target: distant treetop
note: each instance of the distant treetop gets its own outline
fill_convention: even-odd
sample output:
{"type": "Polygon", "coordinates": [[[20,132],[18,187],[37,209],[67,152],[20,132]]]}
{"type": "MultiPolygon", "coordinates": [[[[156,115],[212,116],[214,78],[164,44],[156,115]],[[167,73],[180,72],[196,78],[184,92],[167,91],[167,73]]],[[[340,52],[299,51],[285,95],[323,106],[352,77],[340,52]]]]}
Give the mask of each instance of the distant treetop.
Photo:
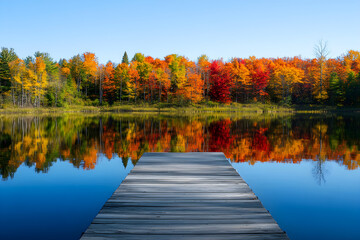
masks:
{"type": "Polygon", "coordinates": [[[122,59],[122,63],[124,63],[129,64],[129,61],[128,56],[126,51],[125,51],[122,59]]]}

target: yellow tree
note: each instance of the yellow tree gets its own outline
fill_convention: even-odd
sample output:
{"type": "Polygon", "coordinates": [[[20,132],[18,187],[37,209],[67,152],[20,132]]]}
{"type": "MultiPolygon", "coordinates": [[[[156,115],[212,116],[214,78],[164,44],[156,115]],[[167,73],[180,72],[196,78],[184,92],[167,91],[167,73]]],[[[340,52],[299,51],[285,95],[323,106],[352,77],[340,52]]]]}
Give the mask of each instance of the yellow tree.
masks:
{"type": "Polygon", "coordinates": [[[210,68],[210,64],[208,56],[204,55],[201,55],[198,59],[197,65],[198,67],[198,72],[200,73],[202,81],[203,81],[203,92],[205,98],[205,95],[207,99],[208,99],[210,88],[209,76],[210,68]]]}
{"type": "Polygon", "coordinates": [[[44,61],[42,57],[36,57],[35,63],[34,68],[35,66],[36,80],[33,87],[34,91],[35,102],[34,103],[35,106],[40,107],[42,98],[45,93],[45,89],[48,83],[47,78],[46,66],[44,61]]]}
{"type": "Polygon", "coordinates": [[[317,59],[312,59],[311,64],[307,70],[311,79],[312,89],[312,94],[314,98],[315,99],[319,102],[322,103],[327,99],[328,99],[328,93],[327,91],[329,83],[327,78],[325,77],[328,75],[328,68],[327,68],[325,63],[323,63],[317,59]],[[322,67],[320,66],[323,65],[322,67]],[[321,69],[320,71],[318,70],[321,69]]]}
{"type": "Polygon", "coordinates": [[[240,59],[235,59],[235,58],[231,60],[230,71],[233,80],[233,84],[235,93],[235,101],[238,102],[238,98],[239,92],[242,88],[243,89],[245,90],[250,88],[251,84],[250,77],[250,72],[246,66],[244,61],[240,59]]]}
{"type": "Polygon", "coordinates": [[[275,97],[282,100],[285,104],[291,102],[290,97],[293,91],[294,85],[302,82],[304,75],[303,70],[296,67],[286,62],[281,59],[279,59],[274,62],[275,63],[271,80],[269,85],[273,89],[275,97]]]}
{"type": "Polygon", "coordinates": [[[35,87],[34,88],[37,78],[36,74],[34,70],[34,64],[31,62],[30,61],[28,68],[26,68],[23,76],[23,80],[24,84],[23,83],[24,95],[24,104],[22,105],[26,105],[28,106],[34,103],[34,99],[35,87]]]}
{"type": "Polygon", "coordinates": [[[10,72],[11,78],[11,88],[13,105],[17,104],[16,103],[15,96],[16,94],[18,97],[18,104],[19,106],[23,106],[24,88],[24,78],[23,76],[26,70],[26,67],[23,60],[22,60],[18,58],[15,60],[10,62],[9,65],[10,72]]]}
{"type": "Polygon", "coordinates": [[[173,94],[174,98],[178,98],[182,99],[184,97],[180,94],[178,94],[178,90],[183,88],[185,86],[186,82],[186,69],[185,64],[187,60],[182,56],[179,56],[175,54],[173,54],[165,57],[165,61],[166,61],[170,70],[170,74],[171,84],[170,90],[173,94]]]}
{"type": "Polygon", "coordinates": [[[118,64],[115,69],[114,78],[115,83],[118,94],[118,98],[121,103],[123,97],[123,93],[124,85],[126,86],[126,84],[130,79],[129,70],[129,66],[128,64],[124,62],[125,63],[118,64]]]}
{"type": "Polygon", "coordinates": [[[125,82],[125,86],[126,86],[124,91],[127,96],[128,96],[128,100],[134,100],[136,103],[137,96],[136,92],[137,92],[139,81],[139,74],[137,70],[137,63],[138,62],[134,61],[130,63],[129,71],[128,72],[129,76],[129,80],[125,82]]]}

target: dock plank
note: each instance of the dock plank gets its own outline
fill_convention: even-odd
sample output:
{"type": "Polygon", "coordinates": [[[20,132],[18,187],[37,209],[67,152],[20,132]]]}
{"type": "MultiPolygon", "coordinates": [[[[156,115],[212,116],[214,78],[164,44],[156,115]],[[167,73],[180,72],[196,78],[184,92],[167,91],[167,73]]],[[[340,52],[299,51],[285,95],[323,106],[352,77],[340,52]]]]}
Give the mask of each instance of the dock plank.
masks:
{"type": "Polygon", "coordinates": [[[247,184],[239,175],[222,153],[145,153],[123,182],[104,205],[80,239],[181,239],[284,239],[288,239],[287,235],[281,229],[271,215],[263,206],[247,184]]]}

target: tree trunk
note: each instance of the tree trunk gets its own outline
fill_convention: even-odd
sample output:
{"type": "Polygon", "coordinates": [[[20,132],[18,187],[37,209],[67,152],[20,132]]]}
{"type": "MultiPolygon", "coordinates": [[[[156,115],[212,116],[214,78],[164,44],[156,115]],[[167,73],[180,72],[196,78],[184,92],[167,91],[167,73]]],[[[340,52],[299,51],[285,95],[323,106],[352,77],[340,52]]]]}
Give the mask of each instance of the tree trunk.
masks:
{"type": "Polygon", "coordinates": [[[120,94],[119,92],[120,100],[119,98],[120,102],[121,103],[122,98],[121,94],[122,96],[122,80],[123,80],[121,76],[120,90],[120,94]]]}
{"type": "Polygon", "coordinates": [[[322,80],[323,68],[322,64],[323,64],[321,61],[320,66],[320,101],[322,104],[322,80]]]}
{"type": "Polygon", "coordinates": [[[145,98],[145,91],[146,87],[145,82],[144,80],[144,103],[146,99],[145,98]]]}
{"type": "Polygon", "coordinates": [[[159,95],[159,101],[161,104],[161,80],[160,82],[159,95]]]}
{"type": "Polygon", "coordinates": [[[22,88],[21,101],[21,107],[23,107],[24,101],[24,93],[23,82],[22,84],[22,88]]]}
{"type": "Polygon", "coordinates": [[[99,103],[101,107],[102,103],[102,94],[103,96],[102,89],[102,74],[100,70],[99,81],[99,103]]]}
{"type": "Polygon", "coordinates": [[[12,91],[12,96],[13,106],[15,106],[15,101],[14,90],[12,87],[11,93],[12,91]]]}
{"type": "Polygon", "coordinates": [[[137,95],[136,92],[136,79],[135,82],[135,92],[134,90],[135,98],[135,104],[136,102],[137,95]]]}

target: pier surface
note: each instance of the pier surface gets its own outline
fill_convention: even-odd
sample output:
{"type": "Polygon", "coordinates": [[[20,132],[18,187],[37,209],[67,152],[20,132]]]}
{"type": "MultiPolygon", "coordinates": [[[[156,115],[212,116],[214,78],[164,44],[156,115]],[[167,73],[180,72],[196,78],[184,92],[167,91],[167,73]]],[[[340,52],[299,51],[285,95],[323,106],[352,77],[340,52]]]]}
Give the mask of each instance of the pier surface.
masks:
{"type": "Polygon", "coordinates": [[[222,153],[145,153],[119,187],[108,200],[80,239],[152,239],[156,240],[179,239],[199,239],[203,240],[224,239],[288,239],[287,235],[281,230],[279,226],[245,182],[231,165],[222,153]]]}

